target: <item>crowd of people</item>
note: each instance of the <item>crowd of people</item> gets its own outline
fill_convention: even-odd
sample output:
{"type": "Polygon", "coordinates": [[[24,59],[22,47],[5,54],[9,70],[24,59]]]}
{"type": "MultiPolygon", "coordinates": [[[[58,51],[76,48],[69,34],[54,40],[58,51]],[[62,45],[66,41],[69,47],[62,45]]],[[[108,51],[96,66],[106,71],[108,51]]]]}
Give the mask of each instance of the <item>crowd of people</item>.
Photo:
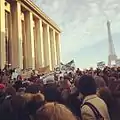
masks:
{"type": "Polygon", "coordinates": [[[32,71],[31,77],[23,79],[21,75],[17,74],[17,78],[11,77],[16,70],[8,69],[0,70],[0,120],[119,120],[120,118],[120,68],[112,67],[114,68],[106,67],[103,70],[99,69],[93,70],[92,68],[88,70],[81,71],[79,68],[73,71],[65,72],[60,71],[59,73],[54,72],[52,75],[48,75],[47,77],[43,77],[43,75],[39,75],[32,71]]]}

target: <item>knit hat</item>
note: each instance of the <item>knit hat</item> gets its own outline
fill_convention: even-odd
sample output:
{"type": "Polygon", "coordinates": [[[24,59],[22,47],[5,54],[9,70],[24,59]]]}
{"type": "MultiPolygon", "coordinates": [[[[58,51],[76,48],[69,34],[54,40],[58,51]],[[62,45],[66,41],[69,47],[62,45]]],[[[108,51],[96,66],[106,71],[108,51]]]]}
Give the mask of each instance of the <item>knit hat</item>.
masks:
{"type": "Polygon", "coordinates": [[[5,87],[5,85],[4,84],[0,84],[0,90],[4,89],[5,87]]]}
{"type": "Polygon", "coordinates": [[[80,94],[81,92],[84,96],[93,95],[91,94],[96,94],[96,89],[97,89],[95,81],[93,77],[88,75],[84,75],[80,77],[79,82],[79,89],[78,87],[80,94]]]}

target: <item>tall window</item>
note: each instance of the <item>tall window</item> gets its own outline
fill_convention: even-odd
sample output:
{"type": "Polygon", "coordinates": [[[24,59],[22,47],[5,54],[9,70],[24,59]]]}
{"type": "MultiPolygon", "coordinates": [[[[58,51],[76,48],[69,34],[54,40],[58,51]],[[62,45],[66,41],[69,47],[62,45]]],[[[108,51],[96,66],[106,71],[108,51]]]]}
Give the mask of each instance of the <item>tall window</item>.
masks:
{"type": "Polygon", "coordinates": [[[5,43],[6,51],[6,64],[11,64],[10,61],[10,13],[6,11],[5,14],[5,41],[6,45],[5,43]]]}

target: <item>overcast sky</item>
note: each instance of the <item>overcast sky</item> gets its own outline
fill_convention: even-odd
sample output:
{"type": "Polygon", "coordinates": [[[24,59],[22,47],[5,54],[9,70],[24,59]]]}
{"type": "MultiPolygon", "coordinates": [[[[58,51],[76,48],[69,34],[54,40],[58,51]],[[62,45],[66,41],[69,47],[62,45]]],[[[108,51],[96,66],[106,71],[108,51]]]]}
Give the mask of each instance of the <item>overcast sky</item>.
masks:
{"type": "Polygon", "coordinates": [[[97,62],[101,61],[105,61],[107,64],[108,52],[108,43],[106,23],[108,19],[109,21],[110,19],[111,23],[112,34],[113,38],[117,56],[120,57],[120,0],[33,0],[40,8],[42,10],[51,18],[57,23],[62,30],[61,39],[61,54],[62,62],[67,62],[71,60],[72,59],[74,59],[76,63],[76,66],[83,68],[94,66],[95,66],[97,62]]]}

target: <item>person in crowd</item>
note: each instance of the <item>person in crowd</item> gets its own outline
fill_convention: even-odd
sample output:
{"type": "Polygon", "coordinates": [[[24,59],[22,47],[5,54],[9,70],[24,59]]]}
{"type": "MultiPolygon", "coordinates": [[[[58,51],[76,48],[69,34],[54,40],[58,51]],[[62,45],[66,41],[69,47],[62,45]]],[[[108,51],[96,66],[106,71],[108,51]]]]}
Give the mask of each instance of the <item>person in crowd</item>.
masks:
{"type": "Polygon", "coordinates": [[[48,102],[56,102],[61,103],[61,95],[60,91],[59,91],[57,86],[56,83],[50,82],[44,86],[44,92],[43,93],[45,97],[45,100],[48,102]]]}
{"type": "Polygon", "coordinates": [[[94,77],[96,85],[96,86],[98,90],[101,88],[107,87],[106,86],[106,84],[104,80],[101,76],[96,76],[94,77]]]}
{"type": "Polygon", "coordinates": [[[67,74],[66,76],[65,74],[64,79],[61,84],[62,89],[65,89],[70,90],[71,83],[70,82],[70,78],[67,74]]]}
{"type": "Polygon", "coordinates": [[[84,75],[79,79],[79,91],[84,97],[83,103],[81,107],[81,115],[83,120],[99,120],[99,119],[103,120],[101,119],[106,120],[110,120],[109,114],[108,111],[107,106],[104,101],[97,96],[96,93],[97,88],[96,85],[94,78],[92,76],[84,75]]]}
{"type": "Polygon", "coordinates": [[[0,106],[0,119],[3,120],[30,120],[29,115],[25,108],[25,99],[21,96],[16,96],[12,97],[9,97],[5,98],[3,102],[0,106]]]}
{"type": "Polygon", "coordinates": [[[33,95],[31,95],[31,99],[29,99],[26,105],[26,108],[28,112],[31,119],[34,119],[36,114],[36,112],[41,106],[45,104],[45,98],[43,94],[39,93],[33,95]]]}
{"type": "Polygon", "coordinates": [[[76,118],[72,113],[72,112],[67,109],[64,105],[53,102],[54,103],[48,103],[44,105],[44,106],[39,109],[38,110],[36,114],[36,120],[76,120],[76,118]]]}
{"type": "Polygon", "coordinates": [[[34,82],[34,84],[27,86],[25,91],[26,93],[30,93],[35,94],[40,92],[41,88],[42,87],[38,85],[40,84],[35,84],[34,82]]]}
{"type": "Polygon", "coordinates": [[[20,89],[19,88],[23,87],[22,86],[22,81],[18,80],[20,81],[16,81],[13,86],[15,88],[16,92],[20,89]]]}
{"type": "Polygon", "coordinates": [[[7,87],[5,91],[6,97],[12,97],[16,96],[16,92],[15,88],[12,87],[12,86],[8,86],[10,87],[7,87]]]}
{"type": "Polygon", "coordinates": [[[4,84],[0,84],[0,104],[2,104],[4,100],[6,95],[5,94],[5,85],[4,84]]]}
{"type": "Polygon", "coordinates": [[[77,88],[75,87],[71,89],[71,93],[69,93],[69,96],[68,96],[66,104],[65,104],[72,112],[77,118],[81,118],[81,114],[80,107],[82,103],[82,102],[79,98],[79,92],[77,88]]]}
{"type": "Polygon", "coordinates": [[[100,88],[98,94],[99,97],[104,100],[108,108],[109,113],[111,120],[119,120],[120,116],[120,112],[119,114],[120,109],[120,105],[119,104],[113,96],[109,88],[107,87],[103,87],[105,88],[100,88]]]}

